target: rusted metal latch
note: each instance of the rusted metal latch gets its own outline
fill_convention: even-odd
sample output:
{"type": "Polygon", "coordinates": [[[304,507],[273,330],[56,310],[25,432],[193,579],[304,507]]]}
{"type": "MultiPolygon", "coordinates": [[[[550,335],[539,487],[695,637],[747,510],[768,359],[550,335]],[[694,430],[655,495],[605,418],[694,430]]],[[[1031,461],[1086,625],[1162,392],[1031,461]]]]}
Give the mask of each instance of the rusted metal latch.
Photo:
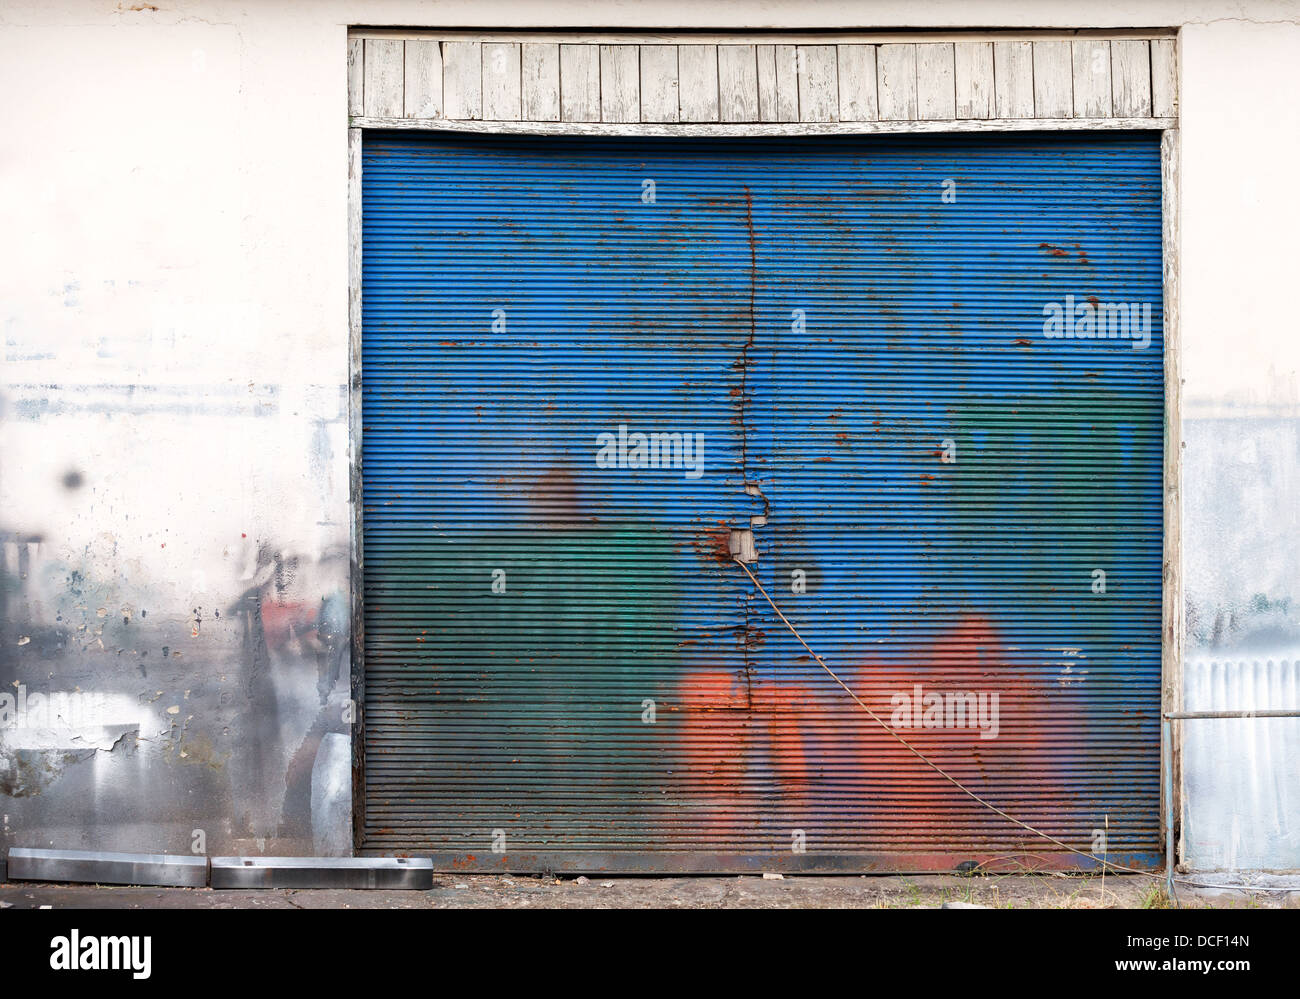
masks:
{"type": "Polygon", "coordinates": [[[729,549],[733,558],[742,563],[754,563],[758,561],[758,554],[753,529],[766,526],[768,505],[766,498],[757,484],[746,482],[745,491],[747,495],[759,497],[763,499],[764,514],[750,516],[749,528],[730,530],[729,549]]]}

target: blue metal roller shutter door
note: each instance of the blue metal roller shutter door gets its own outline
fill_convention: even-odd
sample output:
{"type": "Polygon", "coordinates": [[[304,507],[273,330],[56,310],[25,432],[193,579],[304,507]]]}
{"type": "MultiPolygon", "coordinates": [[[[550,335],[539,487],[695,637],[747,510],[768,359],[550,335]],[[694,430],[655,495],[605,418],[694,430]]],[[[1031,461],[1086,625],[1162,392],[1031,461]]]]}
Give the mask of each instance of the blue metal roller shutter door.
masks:
{"type": "Polygon", "coordinates": [[[904,736],[996,804],[1086,851],[1108,825],[1111,856],[1145,864],[1157,859],[1161,379],[1159,147],[1146,135],[698,142],[411,137],[368,139],[364,168],[364,422],[366,662],[366,847],[425,851],[464,863],[517,866],[586,856],[631,869],[727,869],[759,862],[814,869],[938,868],[1030,851],[1047,866],[1089,866],[986,811],[923,767],[830,684],[726,556],[727,533],[767,511],[755,534],[760,578],[811,644],[904,736]],[[703,471],[598,468],[595,436],[619,429],[704,434],[703,471]],[[1045,337],[1044,305],[1074,300],[1151,304],[1150,343],[1045,337]],[[976,723],[930,728],[924,710],[932,698],[973,707],[976,723]]]}
{"type": "Polygon", "coordinates": [[[744,678],[744,583],[728,566],[728,525],[748,515],[738,428],[748,310],[740,279],[750,264],[743,229],[711,212],[688,217],[641,204],[641,180],[623,154],[566,156],[551,144],[417,141],[368,142],[364,167],[364,488],[367,846],[490,856],[494,840],[510,850],[653,848],[680,801],[665,793],[676,686],[681,670],[694,662],[744,678]],[[708,446],[701,475],[686,469],[599,469],[596,436],[652,431],[703,433],[708,446]]]}
{"type": "MultiPolygon", "coordinates": [[[[757,318],[761,364],[752,382],[763,423],[754,453],[770,512],[757,540],[760,579],[807,641],[894,730],[982,797],[1074,848],[1140,866],[1158,863],[1163,387],[1160,166],[1158,136],[1058,136],[845,143],[845,154],[804,148],[756,188],[757,318]],[[1127,338],[1047,337],[1044,325],[1070,302],[1083,332],[1089,310],[1127,338]],[[1122,332],[1110,305],[1136,311],[1137,322],[1122,332]]],[[[780,624],[763,619],[764,649],[755,660],[754,689],[784,717],[775,736],[787,786],[809,790],[785,798],[772,826],[808,824],[807,845],[839,852],[859,847],[928,870],[1011,855],[1032,866],[1090,866],[980,806],[911,756],[845,696],[780,624]]]]}

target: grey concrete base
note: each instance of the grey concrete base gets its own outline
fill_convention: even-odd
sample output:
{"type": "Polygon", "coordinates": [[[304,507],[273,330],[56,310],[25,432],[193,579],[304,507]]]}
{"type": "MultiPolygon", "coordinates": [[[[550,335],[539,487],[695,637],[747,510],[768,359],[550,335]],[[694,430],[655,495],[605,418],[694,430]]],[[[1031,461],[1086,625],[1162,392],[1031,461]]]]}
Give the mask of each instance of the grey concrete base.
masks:
{"type": "MultiPolygon", "coordinates": [[[[568,909],[867,909],[937,909],[942,902],[956,899],[999,909],[1140,909],[1150,905],[1151,878],[1137,875],[1107,874],[1104,887],[1099,876],[1058,877],[1038,875],[954,876],[785,876],[783,880],[731,876],[570,878],[491,876],[458,873],[435,875],[433,889],[426,891],[329,889],[209,890],[18,884],[0,886],[0,927],[7,908],[102,909],[274,909],[288,911],[312,909],[568,909]]],[[[1260,901],[1262,907],[1294,906],[1300,913],[1300,897],[1277,893],[1260,901]]],[[[1211,900],[1205,905],[1225,908],[1243,903],[1211,900]]],[[[39,999],[20,990],[12,990],[15,999],[39,999]]]]}
{"type": "Polygon", "coordinates": [[[206,857],[187,856],[132,854],[89,851],[12,848],[8,852],[7,877],[13,881],[69,882],[91,884],[186,887],[205,887],[208,880],[208,862],[206,857]]]}
{"type": "Polygon", "coordinates": [[[1300,902],[1300,874],[1272,874],[1252,872],[1241,873],[1223,872],[1194,873],[1177,875],[1175,886],[1175,898],[1181,901],[1188,901],[1256,904],[1263,900],[1286,905],[1294,905],[1300,902]]]}
{"type": "Polygon", "coordinates": [[[424,858],[390,858],[218,857],[211,860],[211,888],[216,889],[244,888],[250,889],[298,888],[303,889],[397,889],[430,890],[433,884],[432,861],[424,858]]]}

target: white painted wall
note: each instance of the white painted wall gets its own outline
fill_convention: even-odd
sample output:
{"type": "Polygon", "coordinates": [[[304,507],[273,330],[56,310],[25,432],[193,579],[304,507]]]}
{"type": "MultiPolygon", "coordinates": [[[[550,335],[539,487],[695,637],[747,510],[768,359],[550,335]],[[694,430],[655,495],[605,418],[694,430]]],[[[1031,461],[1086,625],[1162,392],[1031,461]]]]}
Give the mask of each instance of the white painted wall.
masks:
{"type": "MultiPolygon", "coordinates": [[[[1296,391],[1300,341],[1287,299],[1296,281],[1296,254],[1287,234],[1300,224],[1300,202],[1286,195],[1300,153],[1300,111],[1294,74],[1300,59],[1300,24],[1259,24],[1228,20],[1185,27],[1182,33],[1182,286],[1184,405],[1184,568],[1186,588],[1185,706],[1189,711],[1300,707],[1295,680],[1300,663],[1300,462],[1300,394],[1296,391]]],[[[1300,870],[1300,719],[1269,721],[1183,721],[1185,797],[1184,856],[1192,868],[1300,870]]]]}
{"type": "MultiPolygon", "coordinates": [[[[1291,662],[1300,643],[1298,338],[1291,303],[1300,208],[1289,183],[1300,156],[1300,2],[955,2],[579,2],[197,0],[8,2],[0,10],[0,92],[6,95],[0,146],[2,405],[0,412],[0,531],[7,573],[28,576],[5,598],[0,680],[63,690],[82,683],[175,713],[165,735],[153,730],[130,762],[102,749],[91,776],[72,765],[58,779],[0,769],[1,844],[182,851],[203,828],[210,850],[275,841],[281,851],[342,850],[340,788],[334,721],[347,683],[318,691],[322,656],[342,639],[314,623],[323,600],[347,591],[347,464],[344,389],[347,380],[346,25],[580,28],[1182,27],[1182,315],[1189,674],[1215,661],[1291,662]],[[250,592],[272,607],[261,640],[239,602],[250,592]],[[283,822],[285,811],[331,814],[325,829],[283,822]]],[[[1241,807],[1225,797],[1254,734],[1194,735],[1189,753],[1188,856],[1194,865],[1300,867],[1300,815],[1288,804],[1266,837],[1240,824],[1241,807]]],[[[1294,768],[1300,722],[1286,722],[1270,753],[1294,768]]]]}

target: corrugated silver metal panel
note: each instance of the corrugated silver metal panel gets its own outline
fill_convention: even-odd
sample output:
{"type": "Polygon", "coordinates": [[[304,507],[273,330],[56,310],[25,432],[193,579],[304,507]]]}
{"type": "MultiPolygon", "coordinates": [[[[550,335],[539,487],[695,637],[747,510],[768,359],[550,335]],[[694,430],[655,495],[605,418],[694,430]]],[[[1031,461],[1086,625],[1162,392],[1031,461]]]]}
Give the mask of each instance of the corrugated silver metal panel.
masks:
{"type": "Polygon", "coordinates": [[[119,853],[103,851],[93,851],[11,848],[8,852],[7,877],[13,880],[107,884],[194,887],[207,887],[209,864],[207,857],[119,853]]]}
{"type": "Polygon", "coordinates": [[[538,866],[583,855],[606,867],[723,869],[755,863],[807,869],[949,868],[965,861],[1089,866],[986,811],[919,764],[832,685],[728,559],[728,534],[755,521],[756,571],[807,640],[904,736],[998,806],[1087,851],[1108,826],[1110,859],[1151,864],[1158,858],[1162,373],[1159,144],[1142,135],[782,141],[621,141],[408,136],[368,138],[364,166],[364,407],[367,849],[426,851],[467,866],[538,866]],[[703,467],[601,467],[599,435],[701,434],[703,467]],[[1111,303],[1135,306],[1136,338],[1048,337],[1051,302],[1083,314],[1111,303]]]}
{"type": "Polygon", "coordinates": [[[211,862],[211,888],[216,889],[337,889],[429,890],[433,887],[432,864],[425,858],[231,857],[214,857],[211,862]]]}
{"type": "MultiPolygon", "coordinates": [[[[1193,870],[1294,870],[1300,867],[1300,830],[1295,825],[1300,803],[1300,718],[1272,719],[1194,719],[1181,721],[1184,803],[1183,858],[1193,870]]],[[[1300,650],[1291,650],[1291,658],[1235,659],[1192,658],[1184,666],[1184,711],[1237,711],[1300,709],[1300,650]]]]}

